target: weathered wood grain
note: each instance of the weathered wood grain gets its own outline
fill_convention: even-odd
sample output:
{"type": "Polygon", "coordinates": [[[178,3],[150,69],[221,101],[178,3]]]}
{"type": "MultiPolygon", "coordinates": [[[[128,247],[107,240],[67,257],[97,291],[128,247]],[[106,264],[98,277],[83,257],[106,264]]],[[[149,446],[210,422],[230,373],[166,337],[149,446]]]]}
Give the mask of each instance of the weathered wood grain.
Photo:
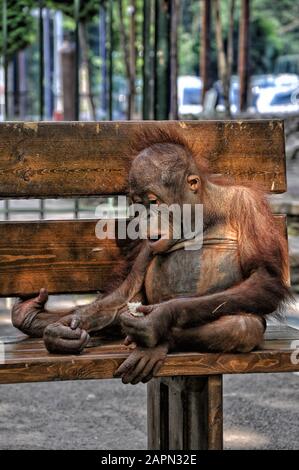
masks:
{"type": "MultiPolygon", "coordinates": [[[[30,295],[38,292],[41,287],[47,287],[50,293],[94,292],[105,288],[115,277],[122,264],[126,247],[126,240],[99,240],[95,234],[96,220],[72,220],[70,221],[45,221],[23,222],[0,222],[0,296],[30,295]]],[[[285,216],[276,216],[276,222],[280,230],[285,234],[285,216]]]]}
{"type": "MultiPolygon", "coordinates": [[[[118,341],[110,342],[104,341],[103,345],[86,349],[80,356],[57,355],[49,354],[45,349],[41,340],[29,339],[21,343],[5,345],[5,352],[4,359],[0,365],[0,383],[16,383],[61,380],[106,379],[112,378],[115,371],[128,355],[128,350],[118,341]]],[[[288,335],[286,331],[282,334],[285,339],[281,342],[275,340],[266,340],[262,350],[244,354],[196,353],[177,353],[169,354],[164,365],[159,372],[159,377],[184,376],[200,376],[230,374],[281,372],[290,372],[299,371],[299,364],[292,360],[292,353],[296,348],[293,342],[295,338],[299,339],[299,330],[290,329],[288,335]]]]}
{"type": "Polygon", "coordinates": [[[147,385],[148,403],[148,448],[154,450],[221,450],[223,446],[223,422],[222,399],[222,375],[212,375],[214,376],[156,378],[147,385]]]}
{"type": "Polygon", "coordinates": [[[38,292],[41,287],[47,287],[51,293],[87,292],[100,290],[113,280],[123,260],[123,254],[121,241],[113,240],[98,240],[95,234],[96,220],[64,221],[8,222],[0,223],[0,296],[26,295],[38,292]]]}
{"type": "Polygon", "coordinates": [[[197,142],[199,151],[198,158],[207,157],[213,172],[231,176],[236,182],[257,181],[264,189],[278,193],[286,190],[284,141],[283,122],[278,120],[248,121],[228,121],[132,122],[60,122],[20,123],[10,122],[0,123],[0,197],[61,197],[117,194],[126,192],[128,171],[131,163],[130,141],[141,126],[152,127],[172,126],[178,128],[181,133],[189,139],[197,142]]]}

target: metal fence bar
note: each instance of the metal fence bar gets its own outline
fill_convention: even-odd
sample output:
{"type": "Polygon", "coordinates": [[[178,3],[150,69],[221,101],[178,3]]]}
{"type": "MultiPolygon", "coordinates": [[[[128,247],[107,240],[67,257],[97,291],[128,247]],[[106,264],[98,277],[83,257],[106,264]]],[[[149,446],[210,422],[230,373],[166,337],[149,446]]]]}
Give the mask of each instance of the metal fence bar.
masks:
{"type": "Polygon", "coordinates": [[[5,220],[9,220],[10,216],[9,201],[10,200],[4,200],[4,212],[5,220]]]}
{"type": "Polygon", "coordinates": [[[43,19],[43,0],[39,0],[39,19],[38,17],[39,25],[39,117],[42,121],[44,117],[44,42],[43,19]]]}

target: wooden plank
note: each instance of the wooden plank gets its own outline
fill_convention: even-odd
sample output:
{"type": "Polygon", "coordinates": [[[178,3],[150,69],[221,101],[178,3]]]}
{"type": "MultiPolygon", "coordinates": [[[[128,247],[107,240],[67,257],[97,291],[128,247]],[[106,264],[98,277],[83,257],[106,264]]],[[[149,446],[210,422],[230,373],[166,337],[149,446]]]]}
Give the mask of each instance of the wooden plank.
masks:
{"type": "Polygon", "coordinates": [[[121,241],[115,240],[98,240],[95,234],[96,220],[66,221],[6,222],[0,224],[0,296],[24,295],[36,293],[42,287],[47,287],[50,293],[94,292],[102,289],[114,280],[123,260],[123,252],[121,241]]]}
{"type": "MultiPolygon", "coordinates": [[[[45,287],[52,293],[94,292],[103,289],[113,281],[121,266],[126,248],[125,240],[98,240],[95,234],[96,220],[72,220],[70,221],[45,221],[23,222],[0,222],[0,296],[7,296],[30,295],[38,292],[41,287],[45,287]]],[[[285,215],[277,215],[275,218],[280,230],[285,234],[285,215]]]]}
{"type": "Polygon", "coordinates": [[[222,375],[194,377],[181,377],[159,378],[155,379],[148,384],[148,448],[162,450],[221,450],[223,446],[223,422],[222,399],[222,375]]]}
{"type": "MultiPolygon", "coordinates": [[[[117,355],[98,355],[95,351],[93,355],[85,353],[79,356],[68,356],[26,357],[24,361],[20,358],[13,359],[9,357],[4,364],[0,364],[0,384],[11,383],[36,382],[42,382],[62,380],[112,379],[115,371],[128,355],[124,353],[117,355]]],[[[185,353],[169,355],[163,367],[159,372],[158,376],[184,376],[255,373],[288,372],[299,372],[299,364],[292,364],[290,351],[274,351],[255,352],[244,354],[209,354],[185,353]]]]}
{"type": "Polygon", "coordinates": [[[0,124],[0,197],[61,197],[117,194],[126,192],[128,171],[131,163],[130,144],[131,139],[141,126],[152,127],[173,126],[191,141],[197,141],[199,151],[198,158],[207,157],[213,172],[230,176],[237,182],[256,181],[266,190],[279,193],[286,191],[284,139],[283,122],[278,120],[247,121],[193,121],[97,122],[56,122],[24,123],[8,122],[0,124]]]}
{"type": "MultiPolygon", "coordinates": [[[[112,378],[115,371],[128,355],[128,350],[119,342],[115,341],[110,343],[104,342],[102,346],[86,349],[81,355],[75,356],[49,354],[45,349],[41,340],[29,339],[21,343],[4,345],[5,352],[0,364],[0,383],[16,383],[61,380],[105,379],[112,378]],[[31,348],[24,348],[28,342],[31,348]]],[[[293,350],[298,350],[294,344],[294,336],[292,332],[291,339],[285,339],[283,345],[277,345],[277,341],[271,340],[266,341],[262,350],[242,354],[198,353],[177,353],[169,354],[158,375],[159,377],[210,375],[253,373],[284,372],[299,372],[299,363],[293,360],[293,350]]],[[[299,330],[296,335],[299,341],[299,330]]]]}
{"type": "Polygon", "coordinates": [[[169,424],[169,391],[168,386],[163,383],[161,379],[157,378],[150,381],[147,387],[147,426],[148,448],[150,450],[169,450],[169,431],[170,433],[169,424]]]}

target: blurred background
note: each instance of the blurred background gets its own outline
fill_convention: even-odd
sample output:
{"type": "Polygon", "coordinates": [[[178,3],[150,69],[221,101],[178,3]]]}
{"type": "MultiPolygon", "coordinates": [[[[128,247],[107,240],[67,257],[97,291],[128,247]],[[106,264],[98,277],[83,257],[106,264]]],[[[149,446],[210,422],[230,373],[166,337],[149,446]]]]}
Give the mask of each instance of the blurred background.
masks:
{"type": "MultiPolygon", "coordinates": [[[[292,287],[297,300],[299,293],[299,0],[11,0],[0,0],[0,121],[84,121],[89,120],[246,119],[279,118],[285,122],[288,187],[287,194],[270,196],[274,212],[287,213],[292,287]]],[[[106,381],[96,386],[92,381],[63,384],[30,384],[19,386],[1,386],[1,405],[0,448],[53,448],[144,449],[146,445],[145,400],[145,386],[123,388],[119,381],[106,381]]],[[[225,377],[225,448],[298,448],[298,376],[291,374],[277,375],[264,374],[245,377],[225,377]]],[[[55,200],[0,200],[0,220],[17,220],[95,218],[96,198],[55,200]]],[[[10,322],[10,310],[13,299],[0,299],[0,337],[17,335],[10,322]]],[[[50,305],[58,303],[66,307],[91,301],[92,295],[75,296],[51,296],[50,305]]],[[[298,300],[286,312],[287,322],[299,329],[298,300]]],[[[108,208],[114,205],[113,198],[106,200],[108,208]]]]}
{"type": "Polygon", "coordinates": [[[277,115],[290,116],[299,112],[298,90],[299,78],[299,3],[292,0],[129,0],[1,0],[0,24],[1,30],[0,120],[82,120],[198,118],[236,116],[242,112],[253,116],[277,115]]]}

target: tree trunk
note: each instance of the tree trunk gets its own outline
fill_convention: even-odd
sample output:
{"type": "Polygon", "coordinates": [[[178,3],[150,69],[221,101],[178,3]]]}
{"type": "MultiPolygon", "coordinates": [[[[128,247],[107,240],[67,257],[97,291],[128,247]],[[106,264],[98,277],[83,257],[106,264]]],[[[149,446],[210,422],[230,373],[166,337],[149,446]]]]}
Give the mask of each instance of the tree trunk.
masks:
{"type": "Polygon", "coordinates": [[[178,67],[178,35],[179,13],[179,0],[172,0],[170,6],[170,71],[170,111],[169,118],[174,120],[178,119],[178,96],[177,89],[178,67]]]}
{"type": "Polygon", "coordinates": [[[241,7],[241,11],[239,31],[239,56],[238,71],[240,83],[240,111],[246,111],[248,104],[248,85],[249,79],[248,75],[249,69],[249,21],[250,15],[249,0],[242,0],[241,7]]]}
{"type": "Polygon", "coordinates": [[[65,39],[60,50],[61,58],[62,78],[63,100],[63,112],[64,120],[68,121],[72,121],[76,120],[76,113],[74,95],[75,97],[75,81],[74,79],[76,71],[75,44],[65,39]]]}
{"type": "Polygon", "coordinates": [[[169,49],[170,45],[169,30],[169,6],[170,0],[156,0],[155,5],[155,60],[154,73],[155,77],[154,118],[157,120],[167,120],[169,117],[169,94],[170,90],[169,79],[170,66],[169,61],[169,49]]]}
{"type": "Polygon", "coordinates": [[[132,114],[132,110],[131,105],[132,104],[131,97],[131,42],[128,48],[128,42],[129,42],[127,33],[125,27],[124,19],[123,4],[123,0],[118,0],[118,4],[120,24],[120,29],[121,49],[123,50],[125,66],[127,79],[128,89],[128,98],[127,115],[127,119],[131,119],[132,114]]]}
{"type": "Polygon", "coordinates": [[[89,53],[87,40],[86,29],[86,24],[81,22],[79,24],[79,37],[81,48],[82,63],[81,64],[83,69],[84,67],[86,74],[86,79],[87,97],[89,105],[90,112],[92,120],[96,120],[96,112],[94,100],[92,92],[91,77],[91,64],[89,58],[89,53]]]}
{"type": "Polygon", "coordinates": [[[225,111],[228,114],[230,114],[229,103],[229,93],[228,72],[227,61],[224,49],[222,28],[221,17],[220,2],[219,0],[215,0],[215,20],[216,38],[217,52],[218,74],[220,79],[222,83],[223,96],[225,111]]]}
{"type": "Polygon", "coordinates": [[[201,44],[200,67],[200,74],[202,81],[202,104],[204,104],[204,100],[206,92],[211,86],[210,67],[210,53],[211,37],[211,0],[202,0],[202,11],[201,18],[202,22],[201,27],[201,44]]]}
{"type": "Polygon", "coordinates": [[[152,65],[151,56],[152,49],[151,44],[151,33],[150,35],[151,27],[151,0],[143,0],[143,72],[143,101],[142,116],[144,120],[150,119],[151,115],[151,82],[152,70],[151,63],[152,65]]]}

